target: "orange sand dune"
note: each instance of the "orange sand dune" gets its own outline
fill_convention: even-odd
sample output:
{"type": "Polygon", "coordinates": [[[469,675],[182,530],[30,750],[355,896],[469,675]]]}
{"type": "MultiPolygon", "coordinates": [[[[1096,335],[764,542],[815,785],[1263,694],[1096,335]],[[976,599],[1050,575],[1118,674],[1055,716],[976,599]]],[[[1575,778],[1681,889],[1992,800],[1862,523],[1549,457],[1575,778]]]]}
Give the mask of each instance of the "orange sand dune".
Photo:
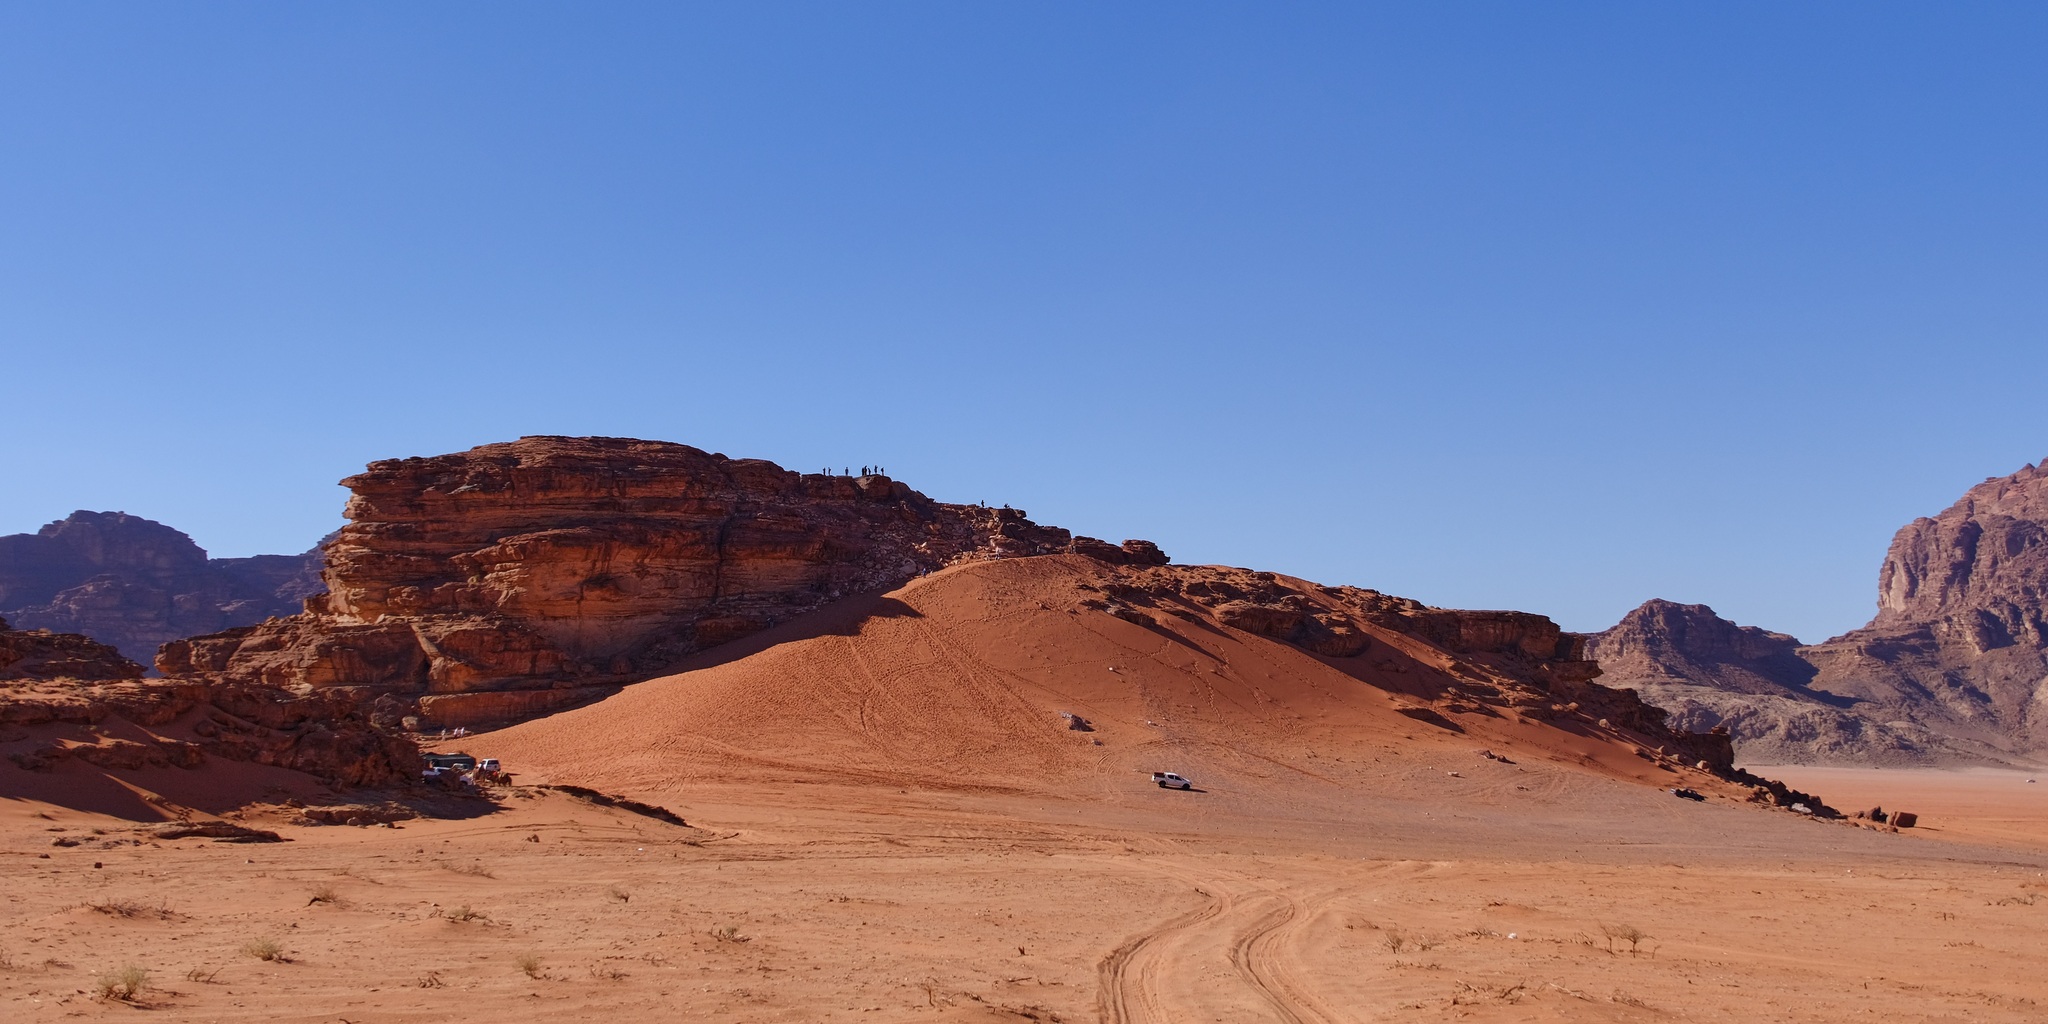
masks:
{"type": "Polygon", "coordinates": [[[704,668],[632,686],[604,702],[474,739],[467,748],[540,778],[612,789],[654,791],[707,781],[835,782],[998,792],[1048,792],[1113,802],[1129,798],[1153,770],[1178,770],[1211,791],[1211,802],[1268,802],[1278,790],[1336,791],[1420,764],[1443,764],[1441,775],[1471,766],[1480,748],[1658,785],[1714,785],[1703,773],[1664,771],[1634,755],[1626,738],[1569,720],[1556,726],[1489,712],[1442,717],[1417,696],[1455,660],[1415,638],[1367,627],[1379,644],[1366,657],[1330,659],[1191,615],[1140,625],[1079,604],[1110,570],[1091,559],[1067,556],[975,563],[923,578],[890,594],[845,601],[754,638],[704,668]],[[1063,713],[1082,716],[1094,731],[1073,730],[1063,713]]]}

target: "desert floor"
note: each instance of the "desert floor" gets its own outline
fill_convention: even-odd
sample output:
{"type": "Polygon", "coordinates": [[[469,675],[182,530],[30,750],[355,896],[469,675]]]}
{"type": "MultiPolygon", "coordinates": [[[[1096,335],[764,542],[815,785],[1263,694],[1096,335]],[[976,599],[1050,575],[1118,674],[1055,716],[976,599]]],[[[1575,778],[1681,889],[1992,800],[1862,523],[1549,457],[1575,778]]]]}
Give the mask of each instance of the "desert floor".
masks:
{"type": "Polygon", "coordinates": [[[546,790],[512,789],[497,812],[464,821],[405,821],[396,828],[274,826],[294,842],[258,845],[149,840],[134,824],[27,801],[0,801],[0,860],[7,879],[0,911],[0,1015],[11,1021],[147,1016],[170,1020],[394,1021],[584,1019],[623,1010],[643,1019],[739,1021],[920,1020],[1303,1021],[1428,1020],[2037,1021],[2048,1018],[2041,940],[2048,935],[2048,862],[2037,817],[2030,847],[2005,817],[1995,846],[1955,838],[1973,826],[1943,813],[1941,778],[1901,772],[1830,773],[1879,797],[1894,779],[1909,779],[1928,828],[1892,834],[1731,804],[1702,805],[1541,769],[1519,774],[1548,789],[1520,807],[1482,799],[1461,810],[1426,800],[1380,801],[1347,824],[1314,814],[1203,809],[1205,796],[1134,788],[1149,812],[1043,798],[829,786],[708,786],[656,797],[689,816],[688,830],[546,790]],[[99,979],[131,964],[147,969],[151,983],[132,1004],[96,998],[99,979]]]}
{"type": "Polygon", "coordinates": [[[1386,633],[1363,658],[1327,659],[1168,609],[1135,624],[1080,603],[1111,582],[1082,561],[1046,558],[954,569],[739,642],[699,668],[635,685],[590,706],[459,742],[518,773],[477,815],[367,827],[294,825],[278,802],[232,811],[252,794],[327,799],[249,765],[102,773],[74,760],[53,773],[0,769],[0,1020],[527,1021],[539,1020],[876,1021],[1335,1022],[1368,1021],[2048,1021],[2048,787],[1998,773],[1773,769],[1847,811],[1876,805],[1919,812],[1921,826],[1895,833],[1773,809],[1587,714],[1536,717],[1440,695],[1489,683],[1488,668],[1386,633]],[[293,841],[257,845],[152,838],[161,820],[226,812],[293,841]],[[670,808],[687,828],[538,786],[580,785],[670,808]],[[148,974],[132,1001],[99,997],[131,967],[148,974]],[[1158,790],[1147,770],[1182,770],[1199,791],[1158,790]]]}

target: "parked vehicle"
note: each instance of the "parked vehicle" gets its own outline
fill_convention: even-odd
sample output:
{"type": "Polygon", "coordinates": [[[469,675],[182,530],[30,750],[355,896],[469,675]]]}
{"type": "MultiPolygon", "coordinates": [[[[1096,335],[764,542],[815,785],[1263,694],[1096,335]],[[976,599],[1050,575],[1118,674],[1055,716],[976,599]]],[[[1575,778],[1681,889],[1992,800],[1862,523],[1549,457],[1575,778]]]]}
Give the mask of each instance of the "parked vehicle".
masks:
{"type": "Polygon", "coordinates": [[[1189,790],[1193,789],[1191,781],[1174,772],[1153,772],[1151,776],[1153,781],[1162,788],[1175,788],[1183,790],[1189,790]]]}
{"type": "Polygon", "coordinates": [[[427,753],[422,756],[428,766],[451,769],[458,771],[470,771],[478,767],[478,759],[471,755],[459,753],[427,753]]]}
{"type": "Polygon", "coordinates": [[[496,773],[502,770],[499,759],[495,758],[483,758],[478,761],[477,766],[478,772],[483,774],[496,773]]]}

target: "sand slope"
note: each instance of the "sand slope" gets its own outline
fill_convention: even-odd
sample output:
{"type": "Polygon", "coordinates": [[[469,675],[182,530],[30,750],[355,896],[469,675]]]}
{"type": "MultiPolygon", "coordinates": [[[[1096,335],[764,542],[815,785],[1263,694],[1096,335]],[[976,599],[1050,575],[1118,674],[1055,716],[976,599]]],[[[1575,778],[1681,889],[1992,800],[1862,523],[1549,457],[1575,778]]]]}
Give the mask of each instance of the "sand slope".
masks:
{"type": "Polygon", "coordinates": [[[1216,794],[1215,802],[1290,800],[1369,782],[1398,766],[1470,758],[1481,748],[1659,785],[1714,786],[1703,773],[1662,770],[1632,753],[1630,737],[1582,721],[1534,722],[1492,708],[1459,714],[1431,707],[1427,696],[1455,676],[1474,677],[1486,671],[1406,635],[1365,626],[1377,643],[1366,656],[1334,659],[1221,625],[1194,610],[1148,623],[1127,621],[1080,603],[1114,570],[1090,559],[1068,556],[976,563],[931,575],[889,594],[845,601],[744,642],[707,667],[633,686],[601,703],[481,737],[466,746],[537,778],[632,792],[712,781],[848,782],[905,787],[1056,793],[1069,798],[1124,800],[1151,770],[1179,770],[1216,794]],[[1093,731],[1074,731],[1062,712],[1086,718],[1093,731]]]}

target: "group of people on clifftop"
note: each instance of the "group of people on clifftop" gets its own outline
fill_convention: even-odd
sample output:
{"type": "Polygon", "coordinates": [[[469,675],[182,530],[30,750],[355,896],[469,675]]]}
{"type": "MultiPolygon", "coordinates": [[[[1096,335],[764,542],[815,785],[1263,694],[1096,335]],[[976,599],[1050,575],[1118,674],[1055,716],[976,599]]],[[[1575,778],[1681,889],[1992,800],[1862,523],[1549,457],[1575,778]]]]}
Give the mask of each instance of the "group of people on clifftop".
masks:
{"type": "MultiPolygon", "coordinates": [[[[859,476],[880,475],[886,475],[884,467],[878,465],[872,467],[864,465],[859,470],[859,476]]],[[[827,476],[838,475],[851,476],[855,475],[850,468],[842,468],[839,474],[834,474],[828,466],[822,470],[822,474],[827,476]]]]}

